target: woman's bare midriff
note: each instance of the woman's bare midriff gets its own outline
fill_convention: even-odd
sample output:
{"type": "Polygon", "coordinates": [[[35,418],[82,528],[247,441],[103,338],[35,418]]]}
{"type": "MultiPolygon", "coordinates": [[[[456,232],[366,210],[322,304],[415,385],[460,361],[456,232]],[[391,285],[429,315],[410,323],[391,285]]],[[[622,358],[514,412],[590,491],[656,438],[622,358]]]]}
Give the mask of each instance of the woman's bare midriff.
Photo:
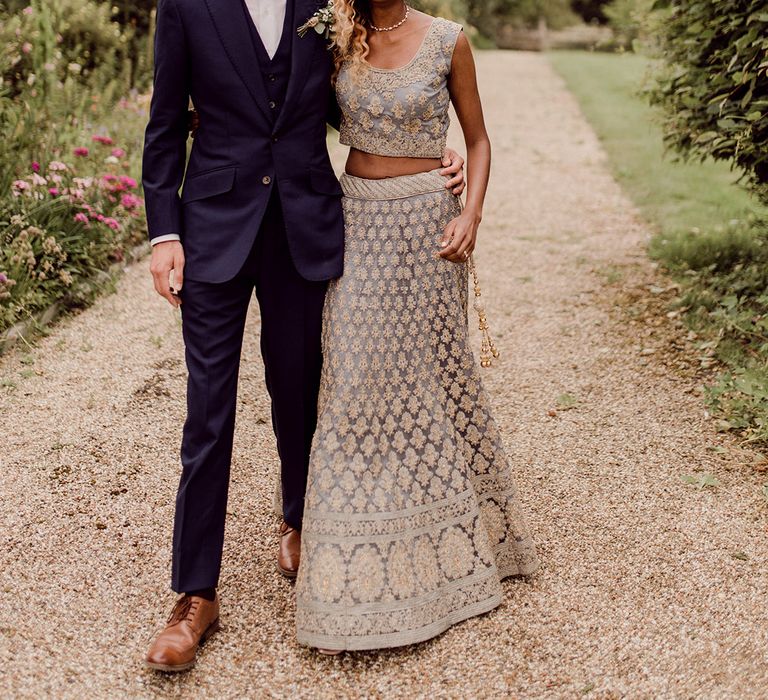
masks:
{"type": "Polygon", "coordinates": [[[416,174],[442,168],[442,164],[440,158],[415,158],[380,156],[367,153],[351,148],[345,168],[347,174],[356,177],[367,179],[382,179],[416,174]]]}

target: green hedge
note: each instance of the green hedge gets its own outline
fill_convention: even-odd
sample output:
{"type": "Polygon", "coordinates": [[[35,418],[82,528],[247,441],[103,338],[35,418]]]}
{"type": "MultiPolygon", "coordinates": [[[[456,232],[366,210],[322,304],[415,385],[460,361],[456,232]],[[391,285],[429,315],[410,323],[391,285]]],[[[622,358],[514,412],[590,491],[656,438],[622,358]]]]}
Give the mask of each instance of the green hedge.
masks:
{"type": "MultiPolygon", "coordinates": [[[[662,14],[658,35],[662,63],[649,94],[653,103],[660,107],[666,146],[687,158],[704,161],[710,158],[729,163],[742,177],[742,181],[763,204],[768,204],[768,4],[763,0],[657,0],[654,8],[662,14]]],[[[748,440],[768,444],[768,223],[758,220],[657,238],[651,251],[683,282],[686,319],[703,336],[702,347],[727,368],[708,392],[711,406],[728,421],[723,424],[741,430],[748,440]]]]}
{"type": "Polygon", "coordinates": [[[654,103],[663,107],[665,138],[668,146],[688,157],[704,159],[709,157],[730,162],[745,172],[745,183],[754,190],[763,202],[768,202],[768,4],[763,0],[658,0],[655,8],[668,12],[667,20],[660,25],[661,50],[664,64],[651,95],[654,103]]]}

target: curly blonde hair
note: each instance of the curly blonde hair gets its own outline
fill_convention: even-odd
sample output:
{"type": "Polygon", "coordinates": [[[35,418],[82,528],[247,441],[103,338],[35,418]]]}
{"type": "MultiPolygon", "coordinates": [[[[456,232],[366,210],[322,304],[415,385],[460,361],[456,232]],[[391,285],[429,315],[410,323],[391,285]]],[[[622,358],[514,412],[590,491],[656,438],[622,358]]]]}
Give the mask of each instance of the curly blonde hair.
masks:
{"type": "Polygon", "coordinates": [[[367,41],[368,36],[369,8],[367,0],[334,0],[334,11],[336,15],[333,39],[336,72],[337,76],[342,63],[350,61],[353,74],[359,74],[365,60],[371,51],[367,41]]]}

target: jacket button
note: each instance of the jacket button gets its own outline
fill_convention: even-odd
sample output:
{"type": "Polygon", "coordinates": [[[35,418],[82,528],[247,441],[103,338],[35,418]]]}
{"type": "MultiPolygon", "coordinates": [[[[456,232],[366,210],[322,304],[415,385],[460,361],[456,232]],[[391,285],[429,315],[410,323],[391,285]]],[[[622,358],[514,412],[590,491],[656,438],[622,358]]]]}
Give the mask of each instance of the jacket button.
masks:
{"type": "Polygon", "coordinates": [[[269,103],[269,107],[272,109],[275,109],[277,105],[275,101],[273,100],[272,99],[269,103]]]}
{"type": "Polygon", "coordinates": [[[277,136],[273,136],[272,139],[272,143],[276,143],[278,142],[278,138],[277,136]]]}
{"type": "Polygon", "coordinates": [[[273,179],[269,176],[264,176],[262,180],[262,183],[267,186],[271,184],[272,180],[273,179]]]}

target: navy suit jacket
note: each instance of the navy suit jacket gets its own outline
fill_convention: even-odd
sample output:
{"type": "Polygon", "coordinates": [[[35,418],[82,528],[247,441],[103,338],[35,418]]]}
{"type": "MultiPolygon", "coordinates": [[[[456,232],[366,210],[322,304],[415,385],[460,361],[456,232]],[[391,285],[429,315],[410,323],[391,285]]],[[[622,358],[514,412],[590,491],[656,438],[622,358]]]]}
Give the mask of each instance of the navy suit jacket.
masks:
{"type": "MultiPolygon", "coordinates": [[[[276,186],[282,205],[289,248],[297,270],[308,281],[334,280],[342,274],[344,235],[340,185],[332,168],[326,145],[326,121],[334,106],[331,87],[332,59],[326,40],[313,31],[302,37],[292,31],[292,68],[284,105],[276,121],[270,111],[257,56],[240,0],[159,0],[155,44],[155,86],[145,141],[143,179],[150,239],[175,232],[181,236],[186,258],[185,276],[196,281],[219,283],[232,279],[241,268],[253,245],[273,190],[276,186]],[[188,107],[191,96],[201,120],[187,164],[188,107]]],[[[324,2],[320,0],[287,0],[294,3],[295,24],[303,24],[324,2]]]]}

